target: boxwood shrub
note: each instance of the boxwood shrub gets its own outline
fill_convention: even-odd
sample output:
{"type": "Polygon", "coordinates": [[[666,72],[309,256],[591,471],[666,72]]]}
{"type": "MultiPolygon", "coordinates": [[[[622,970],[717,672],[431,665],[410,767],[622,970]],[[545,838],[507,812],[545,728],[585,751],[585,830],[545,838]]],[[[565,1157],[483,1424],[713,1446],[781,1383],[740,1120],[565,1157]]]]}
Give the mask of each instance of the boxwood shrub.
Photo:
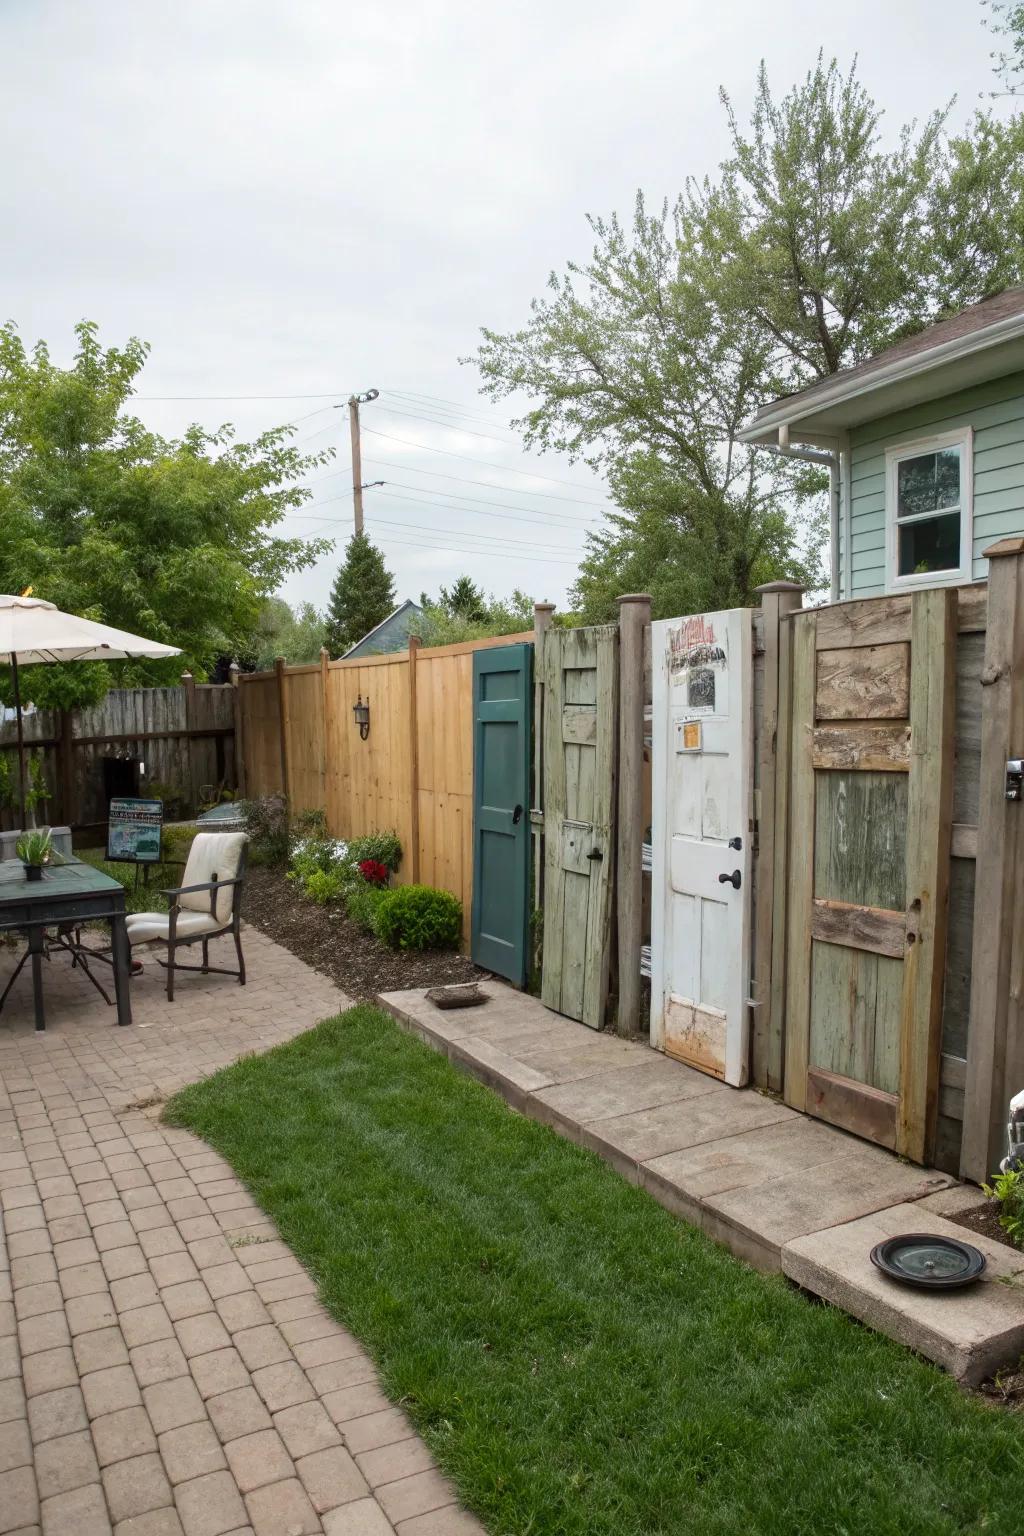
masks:
{"type": "Polygon", "coordinates": [[[393,948],[414,950],[447,949],[458,947],[462,930],[462,907],[458,899],[448,892],[423,885],[407,885],[384,891],[377,907],[373,922],[373,930],[381,941],[393,948]]]}

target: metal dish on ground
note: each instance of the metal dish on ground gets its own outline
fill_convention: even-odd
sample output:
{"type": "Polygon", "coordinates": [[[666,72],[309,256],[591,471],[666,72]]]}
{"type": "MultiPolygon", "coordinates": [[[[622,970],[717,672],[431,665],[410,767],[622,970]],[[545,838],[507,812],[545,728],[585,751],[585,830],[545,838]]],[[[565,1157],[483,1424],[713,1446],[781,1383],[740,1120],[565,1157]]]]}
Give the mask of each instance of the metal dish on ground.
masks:
{"type": "Polygon", "coordinates": [[[919,1288],[939,1290],[958,1288],[975,1282],[986,1268],[986,1256],[973,1245],[943,1236],[923,1233],[912,1233],[892,1237],[874,1247],[870,1254],[871,1262],[888,1277],[901,1283],[919,1288]]]}

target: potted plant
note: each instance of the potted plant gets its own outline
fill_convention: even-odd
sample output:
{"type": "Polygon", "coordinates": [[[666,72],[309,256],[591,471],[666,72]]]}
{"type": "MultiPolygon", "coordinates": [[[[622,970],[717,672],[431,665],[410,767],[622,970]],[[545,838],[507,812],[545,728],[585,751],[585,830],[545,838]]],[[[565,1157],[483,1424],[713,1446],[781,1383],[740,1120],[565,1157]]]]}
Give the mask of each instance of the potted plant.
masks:
{"type": "Polygon", "coordinates": [[[42,880],[44,868],[53,859],[51,828],[42,828],[23,834],[16,844],[17,855],[23,864],[26,878],[30,880],[42,880]]]}

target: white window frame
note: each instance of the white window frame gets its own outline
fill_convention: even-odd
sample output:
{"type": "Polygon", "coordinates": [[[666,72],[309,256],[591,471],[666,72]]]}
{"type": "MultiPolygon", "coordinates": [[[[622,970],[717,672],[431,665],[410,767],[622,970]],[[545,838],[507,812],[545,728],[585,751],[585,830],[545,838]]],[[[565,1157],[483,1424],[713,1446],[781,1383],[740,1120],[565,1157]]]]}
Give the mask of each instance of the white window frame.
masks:
{"type": "Polygon", "coordinates": [[[966,428],[895,444],[886,449],[886,590],[890,592],[942,585],[960,584],[972,581],[973,553],[973,428],[966,428]],[[942,516],[942,512],[922,514],[913,519],[897,519],[897,469],[901,461],[951,447],[959,447],[961,451],[960,566],[953,570],[898,575],[898,527],[913,521],[942,516]]]}

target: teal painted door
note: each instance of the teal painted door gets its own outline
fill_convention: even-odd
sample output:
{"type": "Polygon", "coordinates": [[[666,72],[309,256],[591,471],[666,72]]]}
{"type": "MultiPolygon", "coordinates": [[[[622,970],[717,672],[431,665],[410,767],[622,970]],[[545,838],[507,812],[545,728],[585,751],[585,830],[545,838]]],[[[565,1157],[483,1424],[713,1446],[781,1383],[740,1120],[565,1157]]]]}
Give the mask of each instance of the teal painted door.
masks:
{"type": "Polygon", "coordinates": [[[474,853],[471,955],[476,963],[522,986],[527,979],[530,834],[529,809],[533,646],[518,644],[475,652],[473,676],[474,763],[474,853]]]}

